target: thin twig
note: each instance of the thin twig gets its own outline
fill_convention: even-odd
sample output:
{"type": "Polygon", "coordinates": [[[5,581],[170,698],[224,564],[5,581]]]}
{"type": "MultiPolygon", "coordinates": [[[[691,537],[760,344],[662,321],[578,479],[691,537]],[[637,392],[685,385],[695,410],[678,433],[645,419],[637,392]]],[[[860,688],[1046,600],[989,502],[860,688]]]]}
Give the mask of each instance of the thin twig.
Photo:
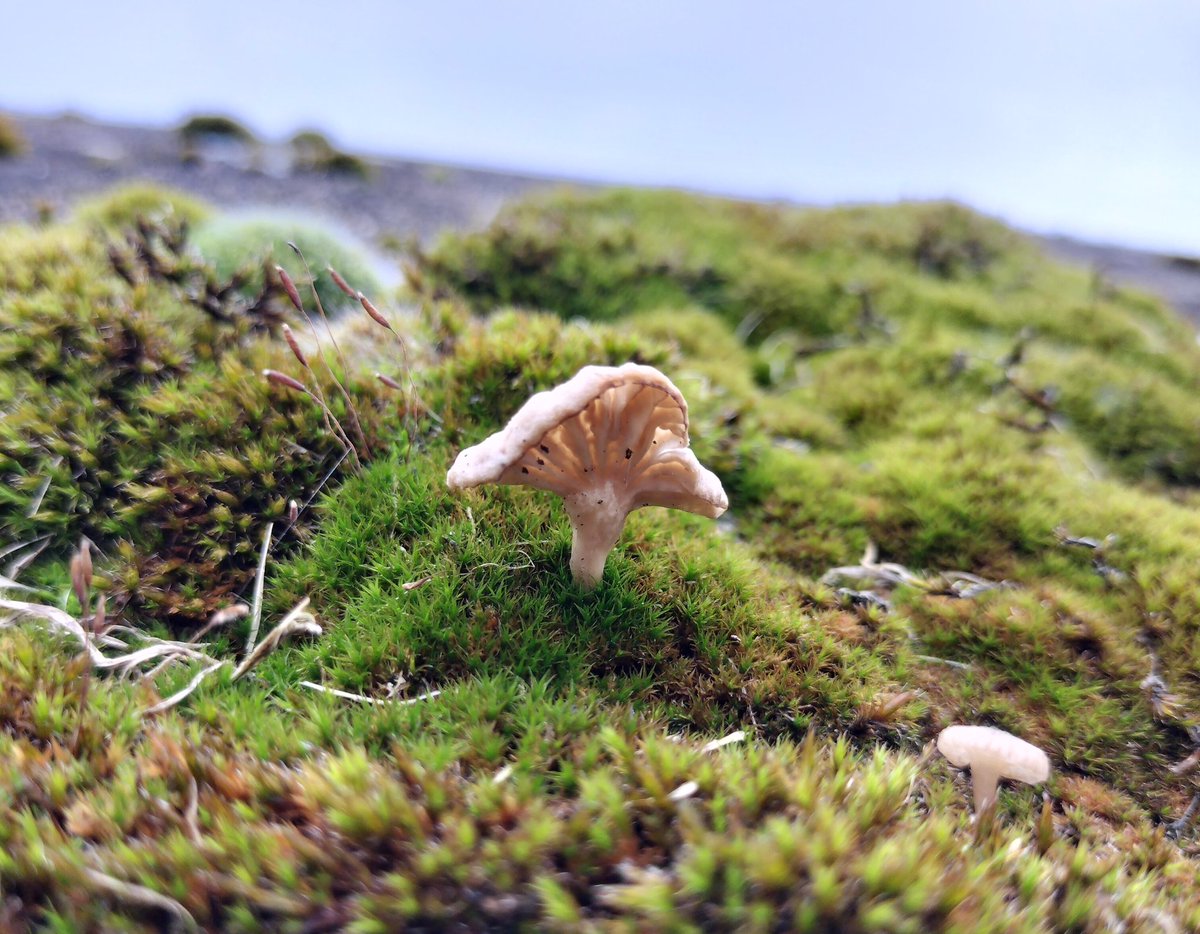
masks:
{"type": "Polygon", "coordinates": [[[48,534],[22,542],[14,543],[0,550],[0,557],[4,557],[27,548],[27,550],[13,558],[5,569],[2,576],[6,577],[15,582],[25,568],[35,560],[49,545],[52,537],[48,534]]]}
{"type": "Polygon", "coordinates": [[[189,774],[188,801],[183,815],[189,838],[194,842],[199,842],[201,835],[198,822],[199,802],[198,785],[194,775],[189,774]]]}
{"type": "Polygon", "coordinates": [[[263,537],[259,561],[252,600],[251,623],[246,645],[246,652],[250,653],[253,649],[257,640],[261,618],[263,591],[266,565],[273,528],[273,522],[268,522],[263,537]]]}
{"type": "MultiPolygon", "coordinates": [[[[28,509],[26,514],[26,518],[33,518],[38,512],[52,481],[52,477],[49,471],[40,484],[28,509]]],[[[56,457],[50,465],[49,470],[54,470],[62,463],[62,455],[56,457]]]]}
{"type": "Polygon", "coordinates": [[[525,559],[526,563],[517,565],[505,565],[500,563],[494,562],[483,563],[472,567],[471,570],[476,571],[485,568],[500,568],[506,570],[518,570],[532,568],[536,566],[528,554],[518,549],[518,553],[525,559]]]}
{"type": "Polygon", "coordinates": [[[344,461],[351,452],[350,448],[346,448],[336,462],[330,467],[309,496],[298,509],[295,519],[291,520],[272,546],[272,551],[280,541],[288,535],[308,508],[344,461]]]}
{"type": "Polygon", "coordinates": [[[174,694],[143,710],[144,715],[149,716],[166,711],[177,705],[193,693],[210,674],[229,663],[226,659],[216,662],[197,672],[185,687],[174,694]]]}
{"type": "Polygon", "coordinates": [[[203,627],[191,636],[189,643],[195,643],[214,629],[227,625],[244,617],[250,613],[251,608],[245,604],[237,603],[215,611],[203,627]]]}
{"type": "Polygon", "coordinates": [[[940,664],[963,670],[973,670],[973,666],[969,664],[943,658],[926,655],[916,654],[913,657],[918,660],[935,664],[940,664]]]}
{"type": "Polygon", "coordinates": [[[122,880],[90,867],[83,867],[83,874],[94,887],[124,903],[166,911],[177,919],[188,931],[200,931],[199,926],[193,917],[181,903],[167,896],[146,887],[122,880]]]}
{"type": "MultiPolygon", "coordinates": [[[[316,288],[316,280],[303,253],[295,243],[289,242],[289,246],[301,260],[308,278],[308,284],[330,340],[333,345],[339,361],[344,372],[349,372],[349,368],[339,346],[316,288]]],[[[346,404],[351,423],[363,448],[362,456],[369,455],[367,442],[356,409],[350,396],[331,365],[323,346],[318,337],[318,345],[324,363],[346,404]]],[[[309,324],[316,337],[316,330],[309,318],[309,324]]],[[[307,319],[309,315],[301,309],[307,319]]]]}
{"type": "Polygon", "coordinates": [[[701,748],[700,752],[710,752],[715,751],[727,745],[743,741],[746,737],[746,732],[743,730],[737,730],[720,739],[714,740],[708,743],[701,748]]]}
{"type": "Polygon", "coordinates": [[[680,785],[667,795],[668,799],[676,802],[685,800],[695,795],[701,789],[696,781],[687,781],[680,785]]]}
{"type": "Polygon", "coordinates": [[[300,686],[313,690],[353,701],[374,705],[409,705],[439,696],[442,692],[438,690],[431,691],[413,698],[395,699],[388,699],[376,698],[332,688],[309,681],[300,681],[300,686]]]}
{"type": "Polygon", "coordinates": [[[1190,824],[1196,813],[1200,808],[1200,792],[1196,792],[1185,811],[1178,819],[1168,824],[1165,831],[1166,835],[1171,838],[1175,838],[1185,831],[1190,824]]]}
{"type": "Polygon", "coordinates": [[[322,631],[314,616],[306,610],[310,599],[306,597],[291,610],[243,660],[234,671],[232,678],[236,681],[253,668],[289,636],[297,634],[320,635],[322,631]]]}

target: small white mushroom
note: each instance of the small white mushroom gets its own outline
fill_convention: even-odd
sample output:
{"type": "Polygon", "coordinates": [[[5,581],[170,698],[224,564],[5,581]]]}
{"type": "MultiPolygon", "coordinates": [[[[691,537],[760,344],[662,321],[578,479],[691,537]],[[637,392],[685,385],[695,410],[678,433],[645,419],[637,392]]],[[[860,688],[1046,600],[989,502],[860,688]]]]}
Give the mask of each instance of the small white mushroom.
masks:
{"type": "Polygon", "coordinates": [[[459,454],[446,477],[450,489],[463,489],[487,483],[526,485],[561,495],[573,530],[571,569],[575,580],[590,590],[601,580],[607,556],[619,539],[629,512],[648,505],[681,509],[715,519],[728,508],[728,501],[719,479],[699,463],[689,445],[687,404],[678,389],[664,374],[650,366],[628,363],[618,367],[585,366],[568,382],[529,398],[503,430],[459,454]]]}
{"type": "Polygon", "coordinates": [[[1030,784],[1038,784],[1048,779],[1050,770],[1049,758],[1041,749],[1005,731],[986,726],[954,725],[943,730],[937,738],[937,749],[956,768],[970,768],[975,810],[978,815],[995,800],[999,780],[1003,778],[1015,780],[1030,784]]]}

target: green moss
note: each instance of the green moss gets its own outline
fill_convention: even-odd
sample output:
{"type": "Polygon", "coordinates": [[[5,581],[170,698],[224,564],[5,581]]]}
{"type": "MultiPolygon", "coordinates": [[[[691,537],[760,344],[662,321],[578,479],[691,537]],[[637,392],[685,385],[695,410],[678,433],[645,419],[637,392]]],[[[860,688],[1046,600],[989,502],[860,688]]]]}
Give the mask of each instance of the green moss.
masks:
{"type": "Polygon", "coordinates": [[[618,191],[599,194],[567,194],[524,203],[506,212],[486,233],[445,239],[422,263],[433,280],[458,290],[483,310],[495,304],[525,304],[573,315],[604,319],[670,304],[701,304],[762,337],[787,326],[809,336],[828,336],[849,323],[861,307],[861,290],[891,266],[943,280],[983,276],[1003,280],[1001,261],[1028,252],[1011,232],[960,207],[939,204],[903,206],[886,216],[871,208],[804,214],[678,194],[618,191]]]}
{"type": "MultiPolygon", "coordinates": [[[[1168,767],[1188,757],[1200,706],[1195,375],[1199,358],[1184,324],[1146,297],[1093,287],[1084,274],[1052,265],[1010,230],[952,204],[914,204],[797,212],[666,193],[554,195],[510,209],[489,232],[448,239],[413,269],[421,315],[396,316],[429,415],[421,418],[367,377],[388,358],[375,331],[338,328],[371,456],[362,471],[336,471],[301,523],[304,547],[285,541],[268,564],[265,626],[308,596],[325,632],[275,650],[245,679],[215,674],[172,712],[147,720],[133,712],[190,684],[197,667],[176,664],[141,686],[95,677],[85,695],[80,663],[54,638],[0,628],[0,919],[65,929],[162,926],[165,912],[129,904],[95,870],[172,897],[206,929],[465,929],[989,931],[1200,928],[1195,857],[1162,831],[1186,806],[1192,787],[1168,767]],[[584,364],[636,359],[662,367],[688,396],[693,447],[723,479],[732,507],[720,524],[664,509],[634,513],[595,593],[579,592],[566,569],[570,534],[559,500],[511,486],[451,494],[443,477],[456,452],[496,430],[529,395],[565,380],[584,364]],[[1005,787],[993,827],[970,822],[967,783],[928,744],[951,722],[992,723],[1040,744],[1055,765],[1043,814],[1038,789],[1005,787]],[[876,551],[902,585],[829,572],[876,551]],[[747,737],[714,753],[703,743],[736,729],[747,737]],[[304,680],[374,701],[315,693],[304,680]],[[1094,537],[1099,549],[1063,544],[1067,535],[1094,537]]],[[[263,524],[316,485],[339,448],[308,403],[254,377],[263,366],[305,375],[268,332],[214,323],[164,275],[121,278],[95,235],[80,225],[0,234],[0,474],[0,522],[8,539],[53,533],[51,548],[21,579],[70,607],[64,555],[83,531],[105,544],[100,573],[135,599],[113,602],[128,623],[200,614],[246,587],[263,524]]],[[[212,634],[209,652],[232,659],[246,639],[244,623],[212,634]]]]}
{"type": "Polygon", "coordinates": [[[84,708],[77,681],[40,639],[0,633],[0,752],[0,868],[9,910],[30,923],[148,928],[168,920],[163,911],[127,902],[99,885],[95,872],[161,892],[208,930],[332,924],[366,930],[456,924],[471,928],[589,922],[605,927],[770,927],[782,917],[798,930],[1064,930],[1170,916],[1194,924],[1198,907],[1187,858],[1162,841],[1136,807],[1079,782],[1061,782],[1064,810],[1054,814],[1041,851],[1030,846],[1037,808],[1029,790],[1005,790],[1001,802],[1008,826],[971,845],[962,780],[943,765],[884,750],[857,752],[847,740],[765,744],[752,740],[712,754],[695,740],[669,741],[660,725],[580,694],[560,703],[535,684],[519,691],[500,681],[466,682],[428,704],[352,711],[330,699],[287,692],[278,699],[288,710],[262,708],[252,733],[239,739],[227,712],[208,722],[204,703],[191,714],[143,722],[129,714],[128,689],[112,682],[95,685],[84,708]],[[368,723],[394,738],[374,753],[344,737],[368,723]],[[325,737],[337,747],[323,756],[283,752],[325,737]],[[66,716],[57,723],[38,712],[51,697],[66,716]],[[77,722],[82,725],[75,747],[54,746],[77,722]],[[259,758],[283,754],[293,762],[282,769],[259,758]],[[690,781],[695,790],[681,801],[670,794],[690,781]],[[499,764],[516,766],[497,781],[499,764]],[[1105,854],[1119,840],[1123,856],[1105,854]],[[1107,815],[1093,824],[1091,807],[1107,815]]]}
{"type": "MultiPolygon", "coordinates": [[[[1106,458],[1117,476],[1159,483],[1195,483],[1191,454],[1197,435],[1190,401],[1197,356],[1180,323],[1155,304],[1135,295],[1090,296],[1085,276],[1049,264],[1009,230],[952,205],[865,207],[822,212],[777,212],[674,195],[619,193],[558,196],[516,207],[486,233],[449,239],[422,263],[434,288],[451,289],[483,310],[492,300],[517,298],[567,314],[606,318],[620,308],[642,309],[630,326],[674,346],[679,380],[690,395],[696,448],[723,474],[739,532],[760,557],[811,581],[833,566],[855,563],[870,541],[886,559],[924,572],[964,571],[1049,597],[1027,625],[1012,633],[1003,623],[1017,610],[997,596],[956,603],[951,627],[926,594],[896,595],[917,650],[981,666],[950,690],[892,643],[891,670],[859,675],[875,691],[907,678],[933,686],[941,722],[980,716],[1038,738],[1080,768],[1145,796],[1163,762],[1184,752],[1178,732],[1155,730],[1140,682],[1150,667],[1133,595],[1114,598],[1086,562],[1071,562],[1056,537],[1058,527],[1120,536],[1124,566],[1151,588],[1192,547],[1185,532],[1196,516],[1152,489],[1142,493],[1095,475],[1106,458]],[[1055,430],[1031,432],[1045,417],[1028,399],[1048,391],[1055,430]],[[701,289],[691,271],[698,256],[713,275],[701,289]],[[767,269],[782,287],[775,297],[759,288],[767,269]],[[814,292],[793,276],[826,283],[814,292]],[[814,294],[819,319],[801,301],[814,294]],[[1079,666],[1097,654],[1099,667],[1079,666]],[[1021,358],[1005,361],[1021,343],[1021,358]]],[[[870,641],[866,630],[829,615],[821,624],[836,635],[870,641]]],[[[1164,786],[1144,799],[1166,805],[1164,786]]],[[[1194,612],[1173,602],[1172,615],[1194,612]]]]}

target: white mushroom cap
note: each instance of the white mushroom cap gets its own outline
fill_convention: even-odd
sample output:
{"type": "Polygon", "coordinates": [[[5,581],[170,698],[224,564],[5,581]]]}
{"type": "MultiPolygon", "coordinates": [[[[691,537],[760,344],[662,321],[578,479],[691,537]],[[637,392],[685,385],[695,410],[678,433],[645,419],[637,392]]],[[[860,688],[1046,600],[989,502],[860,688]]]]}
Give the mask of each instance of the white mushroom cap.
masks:
{"type": "Polygon", "coordinates": [[[938,735],[937,749],[954,767],[971,769],[973,793],[976,812],[980,812],[994,800],[999,779],[1006,778],[1036,785],[1048,779],[1050,770],[1049,758],[1041,749],[1005,731],[986,726],[957,725],[946,728],[938,735]]]}
{"type": "Polygon", "coordinates": [[[618,367],[585,366],[568,382],[529,398],[504,429],[458,455],[446,478],[451,490],[491,483],[527,485],[562,495],[574,528],[571,569],[579,582],[591,588],[600,580],[607,555],[618,539],[629,511],[645,506],[674,507],[715,519],[727,509],[728,501],[719,479],[700,464],[689,447],[687,405],[680,392],[665,375],[651,366],[628,363],[618,367]]]}

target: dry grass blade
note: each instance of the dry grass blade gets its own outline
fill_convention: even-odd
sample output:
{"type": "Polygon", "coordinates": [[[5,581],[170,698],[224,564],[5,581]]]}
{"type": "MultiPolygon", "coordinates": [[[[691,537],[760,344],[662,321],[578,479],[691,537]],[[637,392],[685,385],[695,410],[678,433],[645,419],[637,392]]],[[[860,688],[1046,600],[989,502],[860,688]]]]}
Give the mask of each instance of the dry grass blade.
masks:
{"type": "Polygon", "coordinates": [[[153,684],[158,676],[165,670],[172,665],[184,660],[183,656],[179,655],[171,655],[165,657],[151,668],[140,675],[139,680],[146,683],[153,684]]]}
{"type": "Polygon", "coordinates": [[[1174,775],[1184,775],[1189,773],[1195,769],[1200,763],[1200,750],[1199,748],[1185,759],[1169,768],[1174,775]]]}
{"type": "MultiPolygon", "coordinates": [[[[34,518],[37,514],[51,484],[51,475],[47,474],[41,482],[26,512],[26,518],[34,518]]],[[[50,469],[56,469],[62,463],[62,456],[58,456],[51,462],[50,469]]]]}
{"type": "Polygon", "coordinates": [[[44,535],[37,538],[11,544],[0,549],[0,558],[5,558],[11,555],[15,556],[0,575],[0,577],[7,578],[15,582],[26,567],[30,564],[50,545],[51,535],[44,535]]]}
{"type": "Polygon", "coordinates": [[[944,665],[961,670],[969,671],[973,670],[973,666],[969,664],[953,660],[928,655],[916,654],[912,658],[932,664],[937,664],[944,665]]]}
{"type": "MultiPolygon", "coordinates": [[[[351,425],[362,448],[361,453],[363,457],[367,456],[369,447],[354,403],[338,376],[330,361],[313,322],[301,304],[297,295],[295,302],[298,309],[305,318],[316,340],[321,357],[332,380],[344,400],[351,425]]],[[[304,266],[308,281],[307,284],[324,325],[326,333],[333,347],[344,373],[348,373],[349,369],[325,310],[316,286],[316,279],[311,270],[302,250],[293,242],[289,241],[288,245],[298,257],[304,266]]],[[[359,453],[356,448],[356,460],[359,460],[359,453]]]]}
{"type": "Polygon", "coordinates": [[[81,540],[79,548],[70,561],[70,576],[73,590],[82,612],[86,612],[89,601],[89,593],[93,578],[93,564],[91,556],[91,542],[85,538],[81,540]]]}
{"type": "Polygon", "coordinates": [[[507,565],[495,562],[488,562],[477,565],[471,568],[472,572],[491,567],[500,568],[504,570],[514,571],[533,568],[535,565],[531,557],[526,553],[520,549],[516,549],[518,554],[525,559],[525,563],[521,564],[507,565]]]}
{"type": "Polygon", "coordinates": [[[123,675],[131,675],[137,667],[147,662],[168,657],[180,657],[195,660],[205,660],[210,657],[202,652],[185,644],[159,640],[155,640],[152,644],[124,655],[113,658],[104,657],[94,666],[100,669],[112,669],[123,675]]]}
{"type": "Polygon", "coordinates": [[[252,652],[257,641],[261,618],[263,591],[267,558],[269,553],[274,523],[269,521],[264,531],[252,600],[251,623],[246,645],[246,653],[252,652]]]}
{"type": "Polygon", "coordinates": [[[172,708],[180,703],[196,690],[210,674],[228,663],[227,661],[216,661],[198,672],[193,677],[186,686],[174,694],[143,710],[143,715],[152,715],[163,712],[172,708]]]}
{"type": "Polygon", "coordinates": [[[380,699],[332,688],[309,681],[301,681],[300,686],[323,693],[357,702],[375,705],[409,705],[439,696],[442,692],[438,690],[431,691],[413,698],[399,699],[380,699]]]}
{"type": "Polygon", "coordinates": [[[243,618],[251,612],[251,608],[245,604],[234,604],[216,611],[201,629],[196,632],[188,641],[192,643],[199,642],[201,638],[214,629],[222,627],[243,618]]]}
{"type": "Polygon", "coordinates": [[[183,815],[189,838],[194,841],[199,841],[201,837],[198,820],[199,810],[199,793],[198,784],[193,774],[188,775],[188,799],[186,808],[183,815]]]}
{"type": "Polygon", "coordinates": [[[706,744],[701,748],[701,752],[711,752],[722,748],[725,746],[743,741],[747,735],[744,730],[737,730],[719,739],[710,742],[706,744]]]}
{"type": "MultiPolygon", "coordinates": [[[[92,639],[77,619],[57,607],[11,600],[0,600],[0,610],[7,610],[10,615],[0,618],[0,629],[23,617],[27,617],[41,621],[69,635],[89,657],[94,669],[113,671],[120,675],[130,675],[146,662],[155,662],[155,670],[164,662],[181,658],[204,661],[213,660],[194,646],[184,643],[145,637],[148,644],[138,649],[111,656],[103,653],[100,647],[127,649],[126,643],[109,634],[92,639]]],[[[119,631],[127,631],[127,627],[112,627],[119,631]]]]}
{"type": "Polygon", "coordinates": [[[356,465],[361,466],[361,460],[359,454],[342,427],[340,423],[319,392],[319,385],[317,392],[312,391],[302,382],[288,375],[272,369],[263,369],[262,374],[268,381],[284,387],[307,395],[321,410],[327,427],[343,447],[354,456],[356,465]]]}
{"type": "Polygon", "coordinates": [[[91,885],[101,892],[127,904],[163,910],[175,917],[185,930],[199,931],[200,927],[190,913],[179,902],[151,889],[119,879],[95,869],[84,867],[83,872],[85,877],[91,885]]]}
{"type": "Polygon", "coordinates": [[[273,651],[288,637],[301,634],[317,636],[322,633],[322,629],[312,614],[306,611],[310,600],[306,597],[290,611],[287,615],[244,659],[234,671],[233,680],[237,680],[254,667],[267,655],[273,651]]]}
{"type": "Polygon", "coordinates": [[[697,782],[693,781],[687,781],[679,786],[667,795],[668,799],[672,801],[683,801],[695,795],[699,790],[699,786],[697,782]]]}
{"type": "Polygon", "coordinates": [[[22,584],[4,575],[0,575],[0,592],[7,590],[17,590],[31,593],[36,592],[34,588],[22,584]]]}
{"type": "Polygon", "coordinates": [[[4,599],[0,599],[0,610],[8,610],[10,615],[0,619],[0,628],[7,626],[23,615],[47,622],[53,627],[63,630],[75,639],[81,648],[88,652],[94,664],[99,665],[109,662],[91,642],[78,620],[65,611],[49,605],[4,599]]]}

